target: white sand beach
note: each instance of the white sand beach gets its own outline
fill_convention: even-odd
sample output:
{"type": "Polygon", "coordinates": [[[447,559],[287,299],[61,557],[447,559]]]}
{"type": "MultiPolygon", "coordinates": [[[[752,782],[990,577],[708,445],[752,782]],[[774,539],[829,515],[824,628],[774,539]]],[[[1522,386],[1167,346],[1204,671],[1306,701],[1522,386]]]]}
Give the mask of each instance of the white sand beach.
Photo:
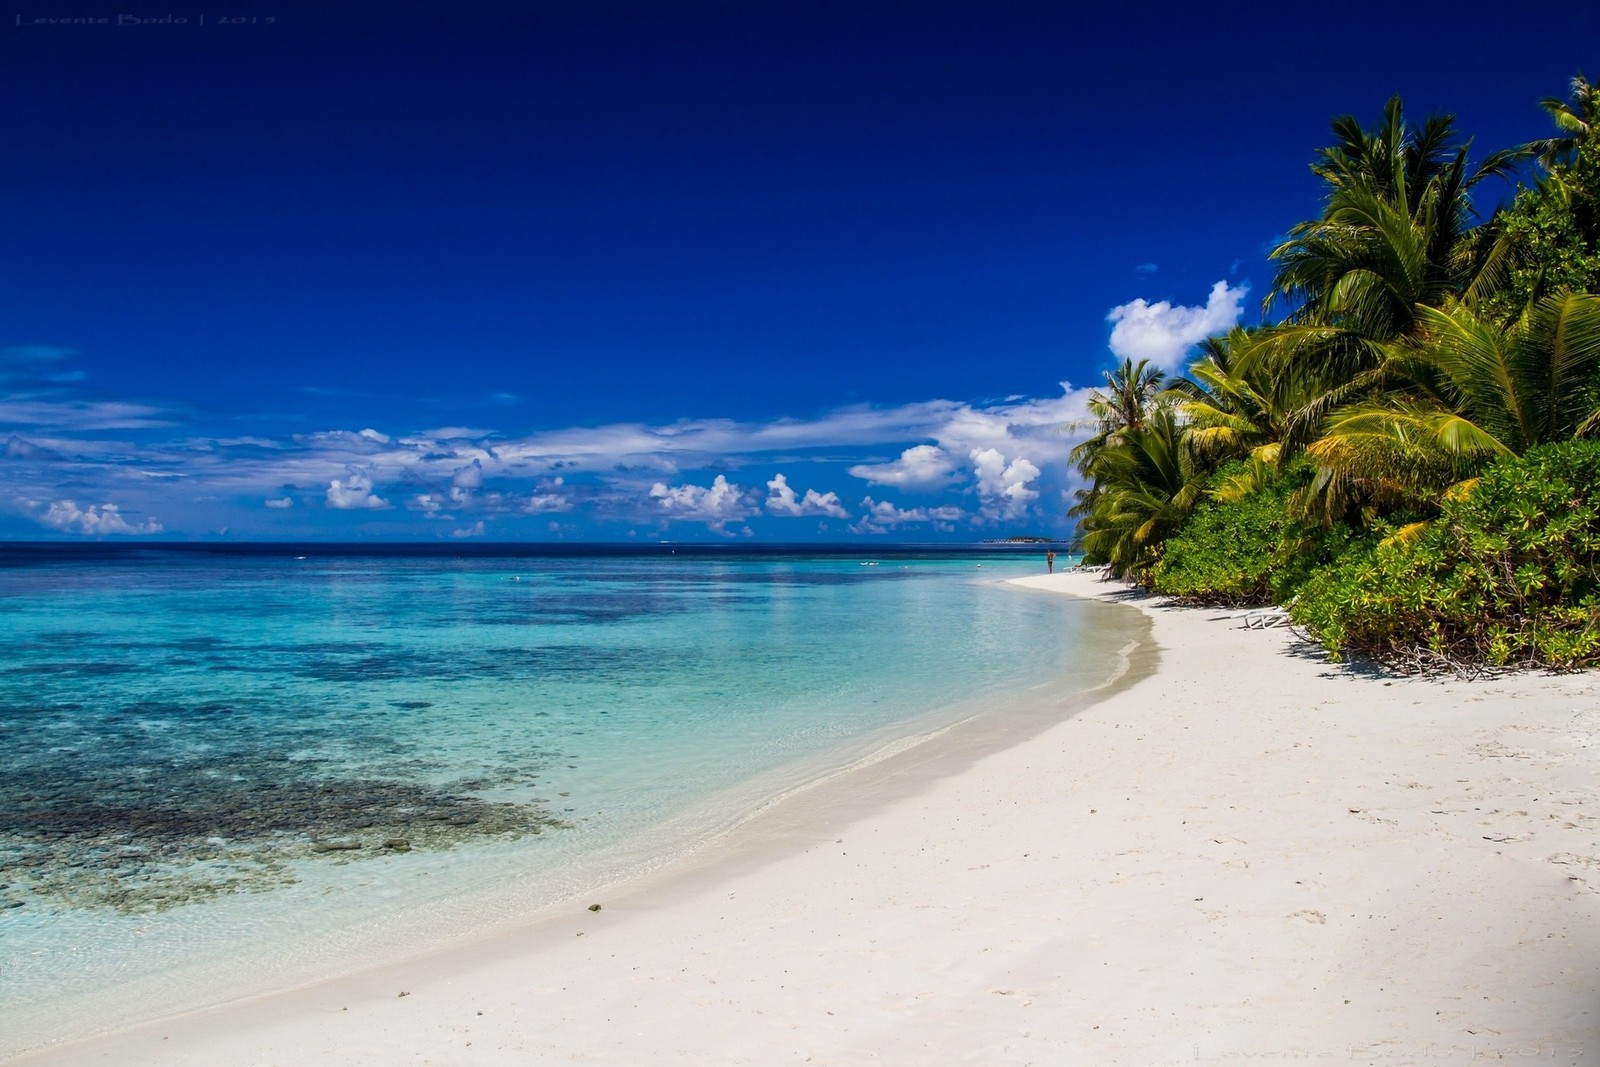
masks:
{"type": "Polygon", "coordinates": [[[1225,612],[1165,607],[1078,572],[1020,581],[1044,591],[1121,599],[1151,615],[1152,637],[1123,683],[1069,719],[973,760],[973,739],[950,735],[797,795],[704,850],[689,866],[540,919],[512,936],[23,1058],[27,1064],[1026,1064],[1353,1063],[1433,1065],[1505,1059],[1550,1064],[1600,1064],[1600,708],[1595,675],[1521,676],[1472,682],[1390,678],[1328,664],[1284,630],[1247,630],[1225,612]]]}

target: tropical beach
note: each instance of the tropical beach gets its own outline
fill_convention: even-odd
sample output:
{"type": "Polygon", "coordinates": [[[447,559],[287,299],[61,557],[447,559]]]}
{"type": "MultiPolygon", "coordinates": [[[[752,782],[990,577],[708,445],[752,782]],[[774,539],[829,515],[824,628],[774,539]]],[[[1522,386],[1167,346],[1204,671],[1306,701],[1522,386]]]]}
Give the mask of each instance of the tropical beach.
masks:
{"type": "Polygon", "coordinates": [[[1122,675],[1052,725],[1014,730],[990,714],[791,793],[673,867],[533,915],[522,928],[381,968],[26,1056],[17,1063],[916,1063],[939,1062],[1149,1064],[1208,1062],[1443,1064],[1493,1059],[1600,1064],[1600,905],[1592,750],[1600,726],[1590,674],[1525,674],[1468,681],[1400,676],[1330,664],[1284,628],[1246,629],[1235,613],[1172,606],[1089,572],[1016,579],[1015,595],[1092,597],[1118,613],[1142,613],[1150,628],[1122,675]]]}
{"type": "Polygon", "coordinates": [[[480,0],[467,16],[433,0],[273,0],[270,11],[18,14],[0,40],[22,106],[0,110],[0,200],[23,205],[0,234],[0,1062],[23,1064],[1058,1064],[1600,1062],[1600,824],[1600,84],[1579,65],[1600,33],[1600,8],[1477,23],[1447,4],[1229,9],[1063,5],[1055,0],[480,0]]]}

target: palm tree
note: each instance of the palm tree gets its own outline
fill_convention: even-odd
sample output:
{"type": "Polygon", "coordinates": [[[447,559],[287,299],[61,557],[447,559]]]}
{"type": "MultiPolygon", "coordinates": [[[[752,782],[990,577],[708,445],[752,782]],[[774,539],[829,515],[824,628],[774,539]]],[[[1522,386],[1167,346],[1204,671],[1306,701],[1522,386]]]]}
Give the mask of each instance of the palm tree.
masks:
{"type": "Polygon", "coordinates": [[[1408,390],[1354,403],[1331,414],[1322,437],[1307,450],[1329,476],[1350,479],[1383,496],[1429,506],[1498,457],[1520,454],[1532,446],[1595,433],[1600,423],[1593,385],[1600,368],[1600,295],[1560,294],[1541,299],[1510,325],[1500,326],[1464,305],[1418,309],[1424,328],[1420,340],[1392,344],[1384,371],[1394,380],[1407,382],[1408,390]]]}
{"type": "Polygon", "coordinates": [[[1237,325],[1230,333],[1204,341],[1198,358],[1188,369],[1195,386],[1185,392],[1170,392],[1179,411],[1189,423],[1189,438],[1201,457],[1215,461],[1243,458],[1276,465],[1295,415],[1323,393],[1319,383],[1306,369],[1282,359],[1282,333],[1272,330],[1248,330],[1237,325]]]}
{"type": "Polygon", "coordinates": [[[1590,83],[1581,71],[1571,80],[1571,92],[1569,101],[1554,97],[1543,98],[1540,105],[1550,116],[1561,134],[1536,141],[1527,146],[1527,151],[1535,154],[1540,164],[1549,172],[1562,163],[1570,163],[1580,147],[1591,138],[1596,124],[1600,122],[1600,86],[1590,83]]]}
{"type": "Polygon", "coordinates": [[[1364,336],[1383,340],[1406,333],[1415,324],[1412,309],[1419,302],[1437,305],[1445,295],[1459,291],[1470,279],[1474,264],[1466,238],[1476,217],[1470,192],[1487,177],[1509,175],[1528,152],[1527,148],[1496,152],[1475,169],[1468,165],[1469,143],[1457,139],[1452,116],[1430,116],[1418,130],[1405,121],[1399,96],[1387,102],[1381,124],[1373,131],[1362,130],[1352,116],[1341,116],[1332,123],[1338,144],[1321,150],[1312,170],[1328,184],[1323,215],[1295,226],[1269,257],[1281,265],[1263,304],[1267,311],[1281,301],[1294,304],[1285,321],[1308,325],[1338,325],[1364,336]]]}
{"type": "Polygon", "coordinates": [[[1418,129],[1405,120],[1402,100],[1397,94],[1386,101],[1381,122],[1371,130],[1363,128],[1353,115],[1337,116],[1330,124],[1337,143],[1319,150],[1311,169],[1328,184],[1330,194],[1343,190],[1363,188],[1395,200],[1405,188],[1419,189],[1456,163],[1460,150],[1452,115],[1430,115],[1418,129]]]}
{"type": "Polygon", "coordinates": [[[1211,486],[1207,495],[1219,500],[1238,500],[1276,481],[1293,417],[1320,394],[1317,382],[1295,365],[1285,366],[1275,356],[1274,331],[1236,327],[1227,334],[1207,339],[1202,345],[1200,358],[1189,368],[1193,389],[1168,393],[1186,422],[1187,440],[1199,458],[1216,467],[1235,459],[1248,460],[1247,466],[1211,486]]]}
{"type": "MultiPolygon", "coordinates": [[[[1284,423],[1282,463],[1318,437],[1329,411],[1358,400],[1382,384],[1387,347],[1417,336],[1421,328],[1420,308],[1441,306],[1470,288],[1475,278],[1495,263],[1489,249],[1471,237],[1476,214],[1470,192],[1486,177],[1509,174],[1526,151],[1497,152],[1476,168],[1468,164],[1469,143],[1457,138],[1452,117],[1432,115],[1418,128],[1405,121],[1401,100],[1396,96],[1387,102],[1381,123],[1368,131],[1347,115],[1333,121],[1336,144],[1322,150],[1312,168],[1329,187],[1322,215],[1296,226],[1270,256],[1279,266],[1264,306],[1269,310],[1279,302],[1292,305],[1284,321],[1263,334],[1256,347],[1281,371],[1297,373],[1304,402],[1284,423]]],[[[1303,505],[1330,518],[1363,503],[1346,492],[1362,485],[1325,471],[1300,498],[1303,505]]]]}
{"type": "Polygon", "coordinates": [[[1123,431],[1143,427],[1166,381],[1166,375],[1143,358],[1136,363],[1126,358],[1118,368],[1104,372],[1105,388],[1094,392],[1086,402],[1090,419],[1072,424],[1067,429],[1093,428],[1094,434],[1074,448],[1068,458],[1080,472],[1086,475],[1096,453],[1109,444],[1123,431]]]}
{"type": "Polygon", "coordinates": [[[1170,406],[1157,405],[1140,427],[1127,429],[1094,456],[1088,473],[1094,480],[1094,490],[1083,493],[1070,515],[1082,518],[1080,528],[1085,559],[1107,562],[1114,576],[1143,579],[1158,559],[1166,537],[1180,526],[1203,494],[1208,474],[1186,440],[1182,420],[1170,406]]]}
{"type": "Polygon", "coordinates": [[[1064,428],[1070,432],[1094,431],[1069,453],[1069,461],[1090,484],[1076,492],[1076,503],[1068,513],[1069,518],[1085,516],[1093,512],[1100,490],[1099,482],[1092,474],[1096,459],[1105,449],[1118,443],[1124,434],[1143,429],[1161,394],[1167,376],[1144,359],[1137,362],[1125,359],[1119,368],[1104,372],[1105,389],[1095,391],[1086,402],[1090,418],[1069,424],[1064,428]]]}

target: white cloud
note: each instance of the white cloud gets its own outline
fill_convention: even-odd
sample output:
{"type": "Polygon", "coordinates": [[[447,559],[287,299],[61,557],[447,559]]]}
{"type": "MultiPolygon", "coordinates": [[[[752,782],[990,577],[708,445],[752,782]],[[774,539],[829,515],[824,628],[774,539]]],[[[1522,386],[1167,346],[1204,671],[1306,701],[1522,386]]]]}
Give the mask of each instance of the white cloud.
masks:
{"type": "Polygon", "coordinates": [[[1040,469],[1025,458],[1019,457],[1007,464],[1005,455],[995,449],[973,449],[970,455],[982,505],[980,515],[990,521],[1020,518],[1041,494],[1029,484],[1040,476],[1040,469]]]}
{"type": "Polygon", "coordinates": [[[450,500],[438,493],[420,493],[413,496],[409,507],[420,510],[429,518],[438,517],[440,512],[450,505],[450,500]]]}
{"type": "Polygon", "coordinates": [[[370,474],[358,468],[350,468],[345,477],[332,479],[326,491],[326,500],[329,507],[340,510],[383,509],[392,506],[373,492],[374,483],[370,474]]]}
{"type": "MultiPolygon", "coordinates": [[[[970,453],[992,449],[1007,457],[1023,456],[1045,472],[1043,490],[1053,495],[1070,476],[1064,459],[1076,440],[1061,427],[1082,417],[1087,391],[1064,384],[1061,394],[1039,398],[1010,396],[971,403],[934,399],[889,407],[851,406],[809,418],[752,422],[718,419],[592,427],[553,427],[508,439],[493,427],[451,426],[420,430],[389,426],[276,434],[206,434],[197,423],[170,435],[157,432],[167,415],[189,422],[192,414],[137,404],[85,402],[66,389],[32,395],[0,392],[0,426],[15,418],[16,442],[0,436],[9,491],[42,502],[63,498],[123,500],[129,479],[153,487],[137,504],[170,520],[175,509],[183,513],[183,529],[214,529],[231,521],[243,530],[249,523],[221,511],[227,500],[243,500],[253,510],[280,499],[298,510],[309,502],[337,510],[377,510],[401,504],[418,516],[467,524],[481,517],[581,512],[603,521],[637,521],[640,498],[662,485],[649,507],[657,518],[733,523],[710,499],[737,516],[809,514],[849,522],[849,511],[819,473],[846,470],[892,495],[975,486],[970,453]],[[785,472],[785,493],[766,488],[716,490],[712,472],[722,471],[725,484],[756,464],[785,472]],[[128,433],[73,433],[38,428],[42,422],[85,430],[127,429],[128,433]],[[489,475],[532,488],[491,493],[489,475]],[[788,485],[790,479],[814,487],[803,492],[788,485]],[[557,473],[582,484],[562,486],[557,473]]],[[[935,496],[921,503],[949,503],[935,496]]]]}
{"type": "Polygon", "coordinates": [[[454,471],[451,484],[453,489],[469,492],[476,490],[482,487],[484,476],[482,465],[479,459],[474,458],[469,464],[454,471]]]}
{"type": "Polygon", "coordinates": [[[273,509],[285,509],[292,508],[294,502],[291,497],[286,496],[281,498],[270,498],[265,501],[265,507],[273,509]]]}
{"type": "Polygon", "coordinates": [[[654,483],[649,494],[671,518],[704,522],[715,532],[725,532],[725,523],[747,518],[753,511],[743,490],[727,481],[726,476],[718,474],[709,488],[686,483],[672,488],[660,482],[654,483]]]}
{"type": "Polygon", "coordinates": [[[860,406],[842,409],[812,420],[782,419],[767,423],[743,423],[727,419],[686,420],[666,426],[650,426],[632,423],[545,431],[514,441],[497,444],[497,453],[506,464],[536,464],[548,470],[557,464],[574,469],[605,472],[620,464],[674,473],[698,463],[726,456],[765,454],[803,449],[898,444],[907,440],[929,439],[928,429],[966,406],[942,399],[886,408],[860,406]]]}
{"type": "Polygon", "coordinates": [[[457,469],[452,473],[449,495],[452,502],[461,505],[468,504],[474,494],[483,484],[483,468],[480,460],[475,458],[467,465],[457,469]]]}
{"type": "Polygon", "coordinates": [[[814,489],[808,489],[803,498],[797,499],[796,493],[787,483],[786,476],[780,473],[767,483],[769,495],[765,503],[766,510],[771,514],[785,516],[826,516],[838,518],[847,518],[848,514],[835,492],[820,494],[814,489]]]}
{"type": "Polygon", "coordinates": [[[163,526],[153,518],[137,524],[131,523],[120,513],[119,506],[110,502],[81,509],[72,499],[62,499],[51,504],[37,520],[45,525],[61,530],[92,535],[117,534],[151,534],[161,532],[163,526]]]}
{"type": "Polygon", "coordinates": [[[571,497],[558,494],[536,492],[530,496],[523,510],[531,514],[571,511],[573,504],[571,497]]]}
{"type": "Polygon", "coordinates": [[[1242,314],[1242,301],[1248,290],[1247,285],[1232,287],[1220,280],[1213,286],[1205,307],[1174,306],[1165,300],[1152,304],[1141,298],[1112,309],[1106,319],[1114,324],[1109,343],[1114,354],[1123,359],[1148,359],[1151,364],[1170,374],[1179,370],[1190,350],[1205,338],[1227,330],[1237,324],[1242,314]]]}
{"type": "Polygon", "coordinates": [[[388,436],[370,428],[358,432],[345,430],[320,431],[295,436],[297,442],[315,451],[346,455],[369,456],[384,452],[393,442],[388,436]]]}
{"type": "Polygon", "coordinates": [[[562,477],[551,478],[541,480],[521,510],[531,514],[571,511],[573,505],[573,497],[564,491],[565,482],[562,477]]]}
{"type": "Polygon", "coordinates": [[[450,536],[459,539],[484,536],[485,531],[485,521],[479,520],[469,527],[455,529],[450,536]]]}
{"type": "Polygon", "coordinates": [[[84,431],[146,429],[175,426],[175,422],[161,409],[147,405],[122,402],[94,402],[58,399],[47,396],[18,395],[0,401],[0,424],[84,431]]]}
{"type": "Polygon", "coordinates": [[[1024,454],[1040,466],[1062,462],[1074,443],[1060,428],[1082,416],[1086,391],[1065,386],[1062,395],[1043,398],[1013,398],[976,404],[934,400],[888,408],[850,407],[807,420],[782,419],[766,423],[743,423],[730,420],[688,420],[668,425],[619,424],[551,429],[487,446],[487,429],[449,428],[395,436],[387,447],[351,430],[300,435],[293,447],[269,456],[252,456],[248,469],[235,461],[223,475],[243,478],[246,469],[275,480],[260,487],[269,493],[286,484],[323,483],[348,467],[360,467],[382,484],[421,479],[454,481],[457,473],[477,459],[485,472],[492,461],[498,476],[527,478],[583,471],[625,491],[647,490],[654,481],[674,485],[683,470],[717,469],[714,465],[783,453],[785,462],[805,462],[806,451],[894,447],[900,458],[886,463],[861,463],[849,469],[855,477],[907,491],[928,491],[953,485],[969,477],[965,458],[973,448],[997,448],[1008,455],[1024,454]]]}
{"type": "Polygon", "coordinates": [[[942,488],[949,484],[954,473],[954,466],[950,458],[938,446],[923,444],[906,449],[896,461],[878,464],[863,464],[850,467],[847,472],[870,483],[912,490],[928,490],[942,488]]]}
{"type": "Polygon", "coordinates": [[[887,501],[876,501],[870,496],[863,498],[862,506],[867,510],[860,521],[847,528],[854,533],[880,534],[900,525],[927,522],[930,516],[925,508],[902,509],[887,501]]]}

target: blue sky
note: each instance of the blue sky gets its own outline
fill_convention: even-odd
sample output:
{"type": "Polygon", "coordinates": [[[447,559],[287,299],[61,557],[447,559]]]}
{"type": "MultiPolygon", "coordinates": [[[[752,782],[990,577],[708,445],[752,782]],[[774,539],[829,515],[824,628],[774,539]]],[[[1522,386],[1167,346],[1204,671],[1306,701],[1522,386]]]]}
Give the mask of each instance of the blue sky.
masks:
{"type": "Polygon", "coordinates": [[[1068,533],[1070,424],[1103,371],[1124,353],[1178,367],[1200,336],[1258,318],[1274,240],[1319,206],[1308,163],[1339,112],[1372,122],[1397,91],[1414,117],[1447,110],[1483,152],[1547,134],[1539,98],[1561,94],[1600,40],[1600,12],[1568,7],[1558,23],[1504,8],[1475,21],[1458,5],[1079,6],[1018,0],[338,3],[103,5],[97,0],[18,0],[0,34],[5,162],[0,174],[0,538],[700,539],[960,541],[1068,533]]]}

